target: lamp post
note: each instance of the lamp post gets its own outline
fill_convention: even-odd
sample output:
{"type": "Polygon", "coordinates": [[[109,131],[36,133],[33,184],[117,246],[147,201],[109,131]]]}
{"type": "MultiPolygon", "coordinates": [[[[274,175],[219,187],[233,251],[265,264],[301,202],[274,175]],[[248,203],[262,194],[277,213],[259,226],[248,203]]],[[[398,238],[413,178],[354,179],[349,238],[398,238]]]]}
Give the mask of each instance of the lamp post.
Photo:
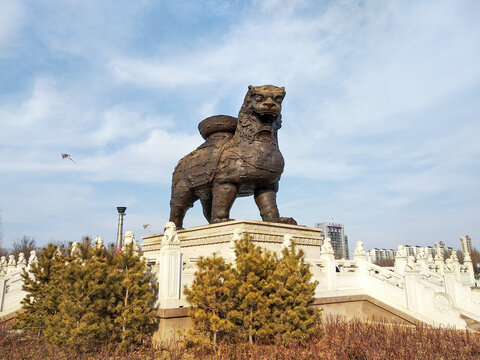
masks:
{"type": "Polygon", "coordinates": [[[117,210],[119,214],[118,222],[117,239],[117,249],[118,249],[122,248],[123,244],[122,237],[123,239],[123,217],[126,210],[126,207],[117,207],[117,210]]]}

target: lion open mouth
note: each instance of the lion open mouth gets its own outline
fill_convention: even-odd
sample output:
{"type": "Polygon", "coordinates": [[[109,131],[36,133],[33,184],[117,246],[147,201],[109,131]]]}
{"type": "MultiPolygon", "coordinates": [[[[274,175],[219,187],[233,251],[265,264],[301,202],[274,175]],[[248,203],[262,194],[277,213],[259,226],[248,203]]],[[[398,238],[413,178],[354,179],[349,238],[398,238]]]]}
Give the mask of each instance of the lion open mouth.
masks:
{"type": "Polygon", "coordinates": [[[261,125],[260,129],[258,133],[266,133],[270,134],[272,131],[272,126],[273,122],[277,119],[278,114],[274,113],[261,113],[263,114],[256,113],[256,118],[260,121],[261,125]]]}
{"type": "Polygon", "coordinates": [[[273,122],[277,119],[278,115],[277,113],[273,112],[264,112],[262,113],[256,113],[256,116],[258,120],[263,124],[261,125],[269,125],[271,126],[273,122]]]}

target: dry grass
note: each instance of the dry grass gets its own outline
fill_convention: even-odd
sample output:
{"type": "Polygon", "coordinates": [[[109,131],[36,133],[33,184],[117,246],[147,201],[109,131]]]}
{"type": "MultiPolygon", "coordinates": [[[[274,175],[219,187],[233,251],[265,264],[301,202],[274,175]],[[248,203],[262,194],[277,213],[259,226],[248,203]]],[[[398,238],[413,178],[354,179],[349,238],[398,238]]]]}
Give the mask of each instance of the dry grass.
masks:
{"type": "Polygon", "coordinates": [[[359,321],[347,321],[337,317],[331,317],[324,320],[322,334],[310,340],[307,345],[287,347],[271,345],[258,345],[250,346],[246,344],[221,345],[216,348],[197,348],[185,349],[182,343],[176,343],[168,349],[157,349],[147,346],[128,353],[123,353],[111,345],[106,344],[102,347],[86,353],[77,353],[71,349],[58,349],[33,336],[28,336],[10,331],[6,326],[0,327],[0,358],[12,360],[21,359],[170,359],[258,359],[299,360],[304,359],[347,360],[376,360],[385,359],[392,360],[399,359],[403,360],[418,359],[424,360],[455,359],[480,359],[480,334],[466,331],[457,331],[452,329],[434,328],[422,325],[416,326],[396,326],[383,323],[367,323],[359,321]]]}

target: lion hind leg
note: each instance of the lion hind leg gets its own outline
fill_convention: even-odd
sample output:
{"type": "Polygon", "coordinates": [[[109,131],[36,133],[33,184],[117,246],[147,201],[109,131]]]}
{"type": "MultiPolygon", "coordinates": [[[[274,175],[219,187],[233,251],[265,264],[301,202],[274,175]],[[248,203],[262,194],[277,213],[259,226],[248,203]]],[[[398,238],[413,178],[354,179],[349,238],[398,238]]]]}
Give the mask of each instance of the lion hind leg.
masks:
{"type": "Polygon", "coordinates": [[[212,209],[212,200],[211,198],[209,199],[201,199],[202,209],[203,209],[203,213],[208,223],[211,223],[212,209]]]}

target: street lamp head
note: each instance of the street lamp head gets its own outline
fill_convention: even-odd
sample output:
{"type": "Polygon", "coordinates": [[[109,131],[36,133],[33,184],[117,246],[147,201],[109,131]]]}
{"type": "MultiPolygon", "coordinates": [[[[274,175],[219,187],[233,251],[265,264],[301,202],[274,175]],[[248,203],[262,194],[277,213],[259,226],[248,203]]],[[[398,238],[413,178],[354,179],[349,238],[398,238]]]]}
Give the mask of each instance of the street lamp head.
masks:
{"type": "Polygon", "coordinates": [[[117,210],[119,214],[124,214],[126,210],[126,207],[117,207],[117,210]]]}

